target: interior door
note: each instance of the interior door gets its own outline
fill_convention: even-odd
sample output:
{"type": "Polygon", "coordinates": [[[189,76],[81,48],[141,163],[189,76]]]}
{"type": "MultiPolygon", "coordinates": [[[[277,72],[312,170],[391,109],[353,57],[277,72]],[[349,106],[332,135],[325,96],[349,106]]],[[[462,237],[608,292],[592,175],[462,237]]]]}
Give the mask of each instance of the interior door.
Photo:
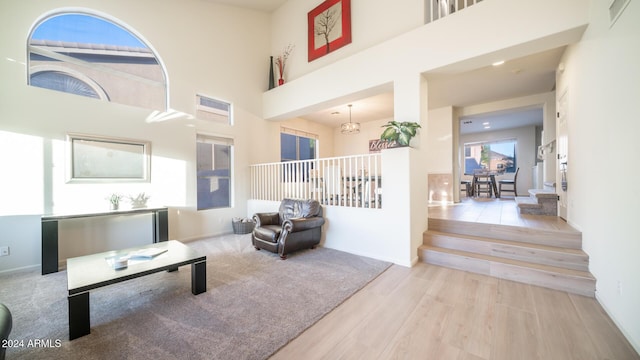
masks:
{"type": "Polygon", "coordinates": [[[567,113],[567,91],[565,90],[560,96],[557,101],[557,160],[556,183],[556,191],[559,196],[558,208],[559,216],[567,221],[568,187],[571,185],[567,183],[569,167],[568,160],[568,126],[567,122],[568,118],[567,113]]]}

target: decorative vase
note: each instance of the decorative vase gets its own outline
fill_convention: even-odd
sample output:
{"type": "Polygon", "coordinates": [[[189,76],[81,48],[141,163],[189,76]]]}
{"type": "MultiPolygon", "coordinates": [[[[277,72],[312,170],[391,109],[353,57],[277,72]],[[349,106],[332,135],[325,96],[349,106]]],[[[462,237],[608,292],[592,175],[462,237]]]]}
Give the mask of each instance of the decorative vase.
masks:
{"type": "Polygon", "coordinates": [[[269,74],[269,90],[273,89],[275,86],[275,79],[273,67],[273,56],[270,56],[269,69],[270,69],[269,74]]]}
{"type": "Polygon", "coordinates": [[[119,204],[117,203],[110,203],[110,210],[118,210],[119,208],[119,204]]]}
{"type": "Polygon", "coordinates": [[[283,78],[280,78],[278,81],[279,86],[282,86],[284,83],[285,82],[283,78]]]}

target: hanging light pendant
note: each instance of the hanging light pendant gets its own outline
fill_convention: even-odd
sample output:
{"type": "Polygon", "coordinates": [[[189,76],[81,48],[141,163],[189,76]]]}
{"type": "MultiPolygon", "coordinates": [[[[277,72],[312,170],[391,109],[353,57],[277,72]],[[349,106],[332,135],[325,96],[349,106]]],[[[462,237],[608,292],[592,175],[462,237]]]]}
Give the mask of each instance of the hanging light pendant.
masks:
{"type": "Polygon", "coordinates": [[[351,110],[352,104],[348,104],[349,110],[349,122],[347,123],[343,123],[341,126],[341,133],[344,134],[356,134],[360,132],[360,123],[353,123],[351,119],[351,110]]]}

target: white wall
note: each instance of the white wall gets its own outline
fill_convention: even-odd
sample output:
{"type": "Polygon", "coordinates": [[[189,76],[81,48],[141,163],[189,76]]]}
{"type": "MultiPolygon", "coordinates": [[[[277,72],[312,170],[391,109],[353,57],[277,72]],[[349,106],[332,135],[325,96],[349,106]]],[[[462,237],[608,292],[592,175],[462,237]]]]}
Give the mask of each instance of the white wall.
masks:
{"type": "MultiPolygon", "coordinates": [[[[108,103],[26,85],[26,43],[31,26],[44,14],[77,3],[63,0],[43,1],[4,0],[0,4],[0,21],[5,25],[0,37],[0,157],[4,174],[0,179],[0,216],[28,215],[79,207],[104,209],[108,206],[105,197],[112,192],[134,195],[142,191],[151,195],[150,203],[170,206],[169,231],[170,238],[184,240],[232,231],[231,217],[245,215],[249,187],[248,164],[259,161],[265,153],[254,149],[273,149],[272,139],[278,139],[278,125],[262,121],[262,94],[268,86],[269,26],[270,20],[267,14],[195,0],[157,2],[152,0],[129,1],[119,0],[110,1],[94,0],[82,1],[82,6],[121,20],[144,37],[159,54],[168,72],[171,108],[190,114],[194,113],[196,92],[232,102],[235,116],[233,127],[184,118],[155,123],[146,121],[152,111],[116,104],[108,103]],[[70,132],[145,140],[151,142],[151,182],[140,184],[69,184],[65,182],[65,169],[68,164],[64,145],[65,135],[70,132]],[[196,211],[195,136],[197,132],[232,137],[235,143],[234,162],[234,206],[228,209],[196,211]]],[[[101,224],[68,224],[61,226],[61,237],[70,242],[61,241],[61,254],[75,254],[86,235],[97,242],[114,241],[124,234],[147,239],[148,220],[144,218],[122,227],[120,218],[105,218],[109,232],[91,231],[91,227],[101,224]]],[[[30,228],[19,228],[21,222],[1,221],[0,245],[12,244],[12,256],[0,259],[0,270],[38,264],[40,257],[40,236],[30,228]]]]}
{"type": "Polygon", "coordinates": [[[359,134],[351,134],[349,135],[341,134],[340,127],[333,128],[334,140],[334,152],[335,156],[344,156],[364,154],[369,153],[369,141],[372,140],[379,139],[383,131],[382,125],[393,119],[389,118],[367,122],[361,124],[361,130],[359,134]]]}
{"type": "Polygon", "coordinates": [[[608,19],[608,1],[590,1],[591,11],[590,25],[580,43],[569,47],[562,61],[565,71],[558,74],[557,94],[567,91],[569,137],[568,178],[568,222],[583,232],[583,248],[590,256],[590,270],[597,279],[597,298],[639,352],[640,348],[640,283],[637,278],[640,273],[637,208],[640,198],[640,193],[635,190],[635,179],[640,179],[640,169],[635,162],[640,124],[637,120],[637,105],[640,92],[640,3],[632,0],[614,26],[610,27],[608,19]]]}
{"type": "Polygon", "coordinates": [[[454,110],[452,106],[429,110],[426,133],[428,134],[426,141],[428,149],[426,163],[429,169],[429,173],[434,174],[443,174],[452,173],[453,161],[453,122],[454,110]]]}
{"type": "MultiPolygon", "coordinates": [[[[272,41],[271,51],[274,56],[278,56],[287,45],[292,44],[295,48],[288,61],[285,71],[285,78],[289,81],[293,80],[338,60],[347,57],[405,32],[416,28],[424,24],[424,0],[394,0],[392,7],[387,1],[351,0],[352,26],[352,43],[311,62],[308,62],[307,39],[307,14],[322,2],[314,0],[289,0],[274,12],[272,19],[272,41]]],[[[275,69],[276,79],[279,73],[275,69]]]]}
{"type": "Polygon", "coordinates": [[[1,246],[8,246],[10,255],[5,257],[0,257],[0,272],[10,269],[16,269],[30,267],[40,263],[41,259],[40,245],[41,227],[40,215],[15,215],[13,216],[0,216],[0,242],[1,246]]]}
{"type": "MultiPolygon", "coordinates": [[[[479,3],[461,12],[407,32],[326,65],[291,81],[264,94],[264,118],[271,120],[286,119],[325,108],[330,104],[345,103],[339,99],[359,93],[364,94],[396,83],[400,79],[435,70],[447,65],[456,64],[455,70],[462,71],[488,65],[496,58],[510,59],[558,47],[579,40],[588,19],[587,8],[582,0],[562,1],[492,0],[479,3]],[[473,29],[473,31],[460,31],[460,29],[473,29]]],[[[286,31],[274,31],[273,44],[287,42],[291,34],[306,33],[306,27],[298,23],[295,19],[306,16],[306,12],[296,8],[299,12],[288,15],[293,21],[274,21],[286,27],[286,31]]],[[[380,24],[369,24],[373,27],[380,24]]]]}

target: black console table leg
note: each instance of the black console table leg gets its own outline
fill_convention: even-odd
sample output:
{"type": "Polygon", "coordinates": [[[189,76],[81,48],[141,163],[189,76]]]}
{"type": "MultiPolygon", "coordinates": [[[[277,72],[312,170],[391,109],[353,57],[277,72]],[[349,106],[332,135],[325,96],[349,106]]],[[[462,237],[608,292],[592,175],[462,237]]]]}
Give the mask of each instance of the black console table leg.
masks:
{"type": "Polygon", "coordinates": [[[42,267],[41,271],[42,275],[58,272],[58,221],[41,221],[41,255],[42,267]]]}
{"type": "Polygon", "coordinates": [[[159,242],[168,241],[168,210],[164,209],[160,210],[154,212],[153,217],[153,242],[155,243],[159,242]]]}
{"type": "Polygon", "coordinates": [[[193,263],[192,266],[191,272],[192,282],[192,294],[197,295],[206,292],[206,261],[201,261],[203,262],[193,263]]]}
{"type": "Polygon", "coordinates": [[[69,318],[69,340],[73,340],[77,338],[90,334],[90,321],[89,298],[89,292],[82,293],[68,296],[69,318]]]}

